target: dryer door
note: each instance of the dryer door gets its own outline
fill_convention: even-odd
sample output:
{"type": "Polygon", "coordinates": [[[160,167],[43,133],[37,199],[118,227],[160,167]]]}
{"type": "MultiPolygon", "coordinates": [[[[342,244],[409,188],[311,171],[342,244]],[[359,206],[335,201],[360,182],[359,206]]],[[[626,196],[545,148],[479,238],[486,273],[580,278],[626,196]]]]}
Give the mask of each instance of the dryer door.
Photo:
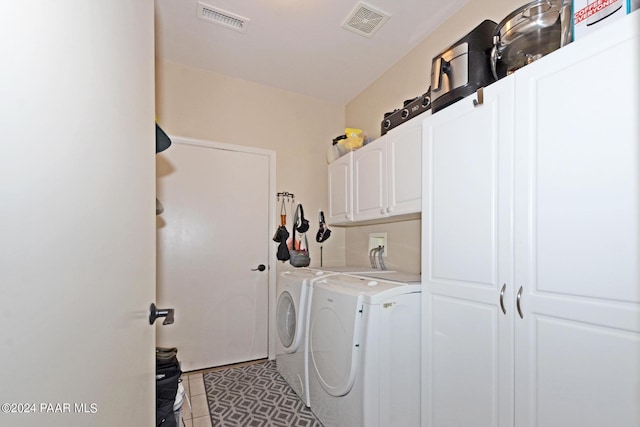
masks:
{"type": "Polygon", "coordinates": [[[344,294],[316,285],[312,302],[310,333],[311,368],[326,392],[337,397],[346,395],[351,390],[358,372],[358,365],[360,353],[360,333],[363,314],[361,296],[344,294]]]}
{"type": "Polygon", "coordinates": [[[276,315],[277,333],[285,352],[292,353],[297,350],[300,334],[297,334],[297,315],[295,302],[291,294],[287,291],[283,291],[278,299],[276,315]]]}

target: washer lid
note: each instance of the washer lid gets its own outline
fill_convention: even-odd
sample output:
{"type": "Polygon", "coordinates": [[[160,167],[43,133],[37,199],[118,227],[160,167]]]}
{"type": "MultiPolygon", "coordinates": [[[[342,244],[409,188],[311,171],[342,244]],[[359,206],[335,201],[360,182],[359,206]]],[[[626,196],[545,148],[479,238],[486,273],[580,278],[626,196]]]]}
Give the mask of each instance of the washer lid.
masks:
{"type": "Polygon", "coordinates": [[[321,286],[330,289],[339,294],[356,295],[363,295],[363,303],[372,304],[379,304],[393,297],[409,293],[421,292],[421,284],[409,284],[402,282],[396,282],[375,277],[367,277],[364,275],[338,275],[324,278],[314,283],[314,296],[317,288],[321,286]]]}
{"type": "Polygon", "coordinates": [[[279,279],[290,281],[307,282],[328,276],[336,274],[337,273],[328,271],[309,268],[297,268],[294,270],[288,270],[281,273],[279,279]]]}
{"type": "Polygon", "coordinates": [[[328,394],[338,397],[346,395],[352,388],[358,372],[360,349],[360,335],[362,319],[362,296],[357,294],[344,294],[336,293],[333,289],[324,287],[322,282],[314,291],[314,297],[312,303],[311,322],[309,340],[311,359],[310,369],[314,370],[321,385],[328,394]]]}
{"type": "Polygon", "coordinates": [[[382,270],[382,271],[359,273],[354,275],[368,277],[393,282],[397,282],[409,284],[421,284],[421,275],[419,274],[406,273],[397,271],[392,271],[382,270]]]}

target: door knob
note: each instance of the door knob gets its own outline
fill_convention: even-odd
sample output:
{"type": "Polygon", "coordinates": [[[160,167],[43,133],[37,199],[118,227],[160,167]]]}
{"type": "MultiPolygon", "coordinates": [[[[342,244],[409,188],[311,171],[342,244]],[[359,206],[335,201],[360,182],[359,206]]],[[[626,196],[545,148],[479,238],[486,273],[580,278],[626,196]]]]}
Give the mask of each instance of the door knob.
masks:
{"type": "Polygon", "coordinates": [[[259,264],[256,269],[251,269],[251,271],[261,271],[261,272],[265,270],[266,268],[267,267],[263,264],[259,264]]]}
{"type": "Polygon", "coordinates": [[[149,321],[150,325],[153,325],[155,321],[158,317],[166,317],[162,324],[165,325],[174,324],[174,309],[158,309],[153,302],[151,303],[150,308],[149,321]]]}

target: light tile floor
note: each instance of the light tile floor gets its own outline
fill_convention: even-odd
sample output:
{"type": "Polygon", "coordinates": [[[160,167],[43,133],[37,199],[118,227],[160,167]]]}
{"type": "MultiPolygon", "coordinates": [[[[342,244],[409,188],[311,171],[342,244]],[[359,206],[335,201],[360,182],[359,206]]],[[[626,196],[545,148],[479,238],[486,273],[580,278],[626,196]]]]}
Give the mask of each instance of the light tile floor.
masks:
{"type": "Polygon", "coordinates": [[[203,379],[203,373],[198,373],[182,374],[182,383],[185,390],[185,398],[182,407],[182,425],[186,427],[212,427],[211,418],[209,412],[208,404],[203,379]]]}

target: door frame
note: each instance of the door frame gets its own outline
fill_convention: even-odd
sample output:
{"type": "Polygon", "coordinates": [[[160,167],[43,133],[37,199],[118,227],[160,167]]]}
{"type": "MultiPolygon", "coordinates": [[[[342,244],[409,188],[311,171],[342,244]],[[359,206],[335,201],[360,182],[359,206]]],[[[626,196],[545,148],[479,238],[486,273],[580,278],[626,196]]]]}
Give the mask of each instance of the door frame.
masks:
{"type": "MultiPolygon", "coordinates": [[[[269,216],[268,221],[269,225],[265,239],[271,239],[272,236],[270,232],[276,229],[277,225],[276,220],[276,206],[275,199],[271,196],[276,195],[276,152],[271,150],[207,140],[205,140],[172,135],[168,135],[173,143],[222,150],[261,155],[268,157],[269,161],[269,181],[268,186],[270,195],[268,208],[269,216]]],[[[275,359],[275,326],[276,282],[276,267],[277,263],[275,251],[269,251],[267,268],[268,274],[268,341],[268,356],[269,360],[275,359]]]]}

